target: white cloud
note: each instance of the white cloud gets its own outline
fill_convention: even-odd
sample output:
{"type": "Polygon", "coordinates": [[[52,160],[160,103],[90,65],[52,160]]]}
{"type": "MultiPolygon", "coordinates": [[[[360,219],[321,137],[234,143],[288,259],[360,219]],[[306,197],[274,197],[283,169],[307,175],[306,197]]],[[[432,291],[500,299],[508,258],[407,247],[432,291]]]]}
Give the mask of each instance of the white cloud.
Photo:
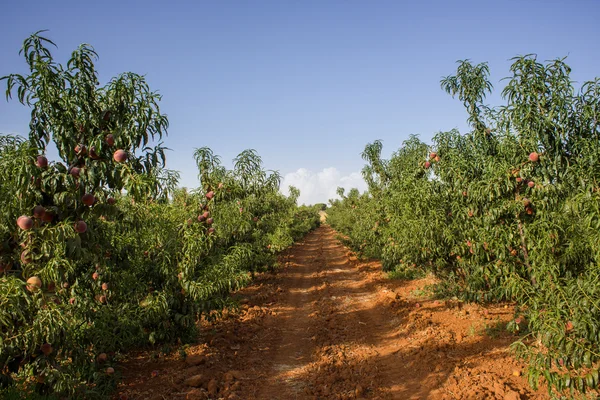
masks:
{"type": "Polygon", "coordinates": [[[344,187],[347,193],[351,188],[357,188],[361,193],[368,188],[359,172],[355,172],[344,176],[334,167],[330,167],[316,173],[302,167],[295,172],[286,174],[283,178],[281,186],[281,190],[285,195],[289,195],[289,185],[294,186],[300,190],[300,196],[298,200],[298,204],[305,204],[328,203],[329,199],[334,199],[339,198],[336,193],[337,187],[344,187]]]}

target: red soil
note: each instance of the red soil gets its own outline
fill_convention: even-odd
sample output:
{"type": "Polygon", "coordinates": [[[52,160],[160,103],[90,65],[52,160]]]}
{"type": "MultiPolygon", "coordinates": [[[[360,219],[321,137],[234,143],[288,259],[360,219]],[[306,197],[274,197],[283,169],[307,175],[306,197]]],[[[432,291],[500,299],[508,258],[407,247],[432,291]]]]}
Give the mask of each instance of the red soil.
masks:
{"type": "Polygon", "coordinates": [[[275,274],[260,274],[251,285],[234,294],[242,303],[239,312],[225,311],[223,317],[201,323],[198,343],[187,349],[187,358],[184,362],[177,352],[170,356],[154,359],[147,353],[131,356],[119,369],[125,379],[116,398],[143,399],[504,399],[549,399],[544,389],[533,391],[522,374],[525,366],[513,358],[508,347],[516,338],[502,329],[513,316],[513,307],[503,305],[483,306],[428,299],[423,288],[435,282],[430,278],[409,281],[387,280],[378,262],[361,262],[337,241],[331,228],[323,226],[292,247],[280,260],[284,266],[275,274]]]}

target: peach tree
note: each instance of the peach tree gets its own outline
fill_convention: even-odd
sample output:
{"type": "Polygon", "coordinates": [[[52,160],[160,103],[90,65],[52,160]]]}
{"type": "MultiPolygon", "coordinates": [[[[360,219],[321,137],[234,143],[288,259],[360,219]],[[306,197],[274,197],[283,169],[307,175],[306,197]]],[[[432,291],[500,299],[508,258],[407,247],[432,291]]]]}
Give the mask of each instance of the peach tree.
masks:
{"type": "Polygon", "coordinates": [[[155,143],[165,135],[168,123],[158,106],[159,96],[150,90],[144,78],[132,73],[123,74],[100,86],[94,64],[96,54],[90,46],[83,45],[73,52],[66,65],[56,63],[49,48],[54,44],[37,32],[25,40],[21,51],[28,68],[28,74],[12,74],[4,77],[7,100],[13,97],[31,109],[28,140],[10,136],[1,136],[0,145],[2,223],[0,227],[0,301],[4,305],[0,311],[2,380],[6,384],[15,377],[27,381],[32,378],[39,392],[75,392],[85,381],[95,383],[98,392],[104,390],[108,381],[106,361],[98,362],[95,356],[139,342],[144,333],[138,322],[143,316],[129,305],[119,304],[119,299],[138,281],[129,277],[143,274],[144,267],[133,260],[129,252],[136,252],[141,244],[121,233],[143,229],[140,219],[149,215],[131,215],[126,201],[165,203],[177,180],[177,174],[164,168],[165,148],[155,143]],[[47,152],[52,148],[59,156],[51,161],[47,152]],[[117,279],[124,274],[128,278],[122,281],[117,279]]]}

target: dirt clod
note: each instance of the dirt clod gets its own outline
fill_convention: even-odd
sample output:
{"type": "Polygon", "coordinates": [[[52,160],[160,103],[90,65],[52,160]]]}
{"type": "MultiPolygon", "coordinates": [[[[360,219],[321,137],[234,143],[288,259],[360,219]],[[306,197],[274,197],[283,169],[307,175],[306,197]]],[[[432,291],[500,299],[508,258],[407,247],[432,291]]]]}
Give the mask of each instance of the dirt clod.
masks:
{"type": "Polygon", "coordinates": [[[204,356],[195,354],[197,355],[190,355],[185,358],[185,363],[190,366],[196,366],[205,363],[206,361],[205,357],[204,356]]]}
{"type": "Polygon", "coordinates": [[[504,400],[520,400],[521,398],[521,397],[518,392],[512,391],[510,391],[506,393],[504,397],[504,400]]]}
{"type": "Polygon", "coordinates": [[[185,385],[193,387],[201,387],[205,381],[205,379],[203,375],[198,374],[190,377],[185,380],[184,383],[185,385]]]}
{"type": "Polygon", "coordinates": [[[207,389],[210,396],[214,396],[217,394],[218,388],[217,380],[213,379],[209,381],[207,389]]]}

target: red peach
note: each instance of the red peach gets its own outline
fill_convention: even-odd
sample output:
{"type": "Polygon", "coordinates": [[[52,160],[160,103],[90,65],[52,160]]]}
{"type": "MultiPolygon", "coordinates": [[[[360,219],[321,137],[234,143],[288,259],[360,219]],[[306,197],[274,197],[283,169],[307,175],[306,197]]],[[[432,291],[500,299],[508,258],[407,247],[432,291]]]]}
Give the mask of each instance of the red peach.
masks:
{"type": "Polygon", "coordinates": [[[34,223],[32,219],[28,216],[25,215],[21,216],[17,219],[17,225],[23,230],[28,230],[32,228],[34,223]]]}
{"type": "Polygon", "coordinates": [[[91,206],[95,203],[96,199],[93,194],[87,193],[83,195],[81,199],[83,203],[87,206],[91,206]]]}
{"type": "Polygon", "coordinates": [[[114,136],[111,134],[107,134],[105,138],[105,143],[106,141],[107,145],[112,147],[115,143],[114,136]]]}
{"type": "Polygon", "coordinates": [[[79,178],[80,176],[80,172],[81,172],[80,168],[76,167],[73,167],[69,172],[70,175],[76,178],[79,178]]]}
{"type": "Polygon", "coordinates": [[[53,352],[53,349],[51,345],[47,343],[45,343],[41,345],[40,349],[45,356],[47,356],[53,352]]]}
{"type": "Polygon", "coordinates": [[[48,160],[45,156],[41,155],[37,157],[36,162],[36,166],[39,168],[47,168],[48,164],[48,160]]]}
{"type": "Polygon", "coordinates": [[[531,152],[529,156],[529,160],[533,162],[537,162],[539,159],[539,154],[536,152],[531,152]]]}
{"type": "Polygon", "coordinates": [[[27,281],[27,289],[32,292],[39,290],[42,286],[42,283],[40,278],[36,276],[31,276],[27,281]]]}
{"type": "Polygon", "coordinates": [[[35,206],[33,211],[33,215],[35,218],[42,219],[45,213],[45,209],[43,206],[39,205],[37,206],[35,206]]]}
{"type": "Polygon", "coordinates": [[[82,220],[75,222],[74,227],[75,231],[79,233],[83,233],[86,232],[87,228],[87,224],[82,220]]]}
{"type": "Polygon", "coordinates": [[[124,150],[120,149],[119,149],[114,152],[113,157],[116,162],[122,163],[126,161],[127,159],[127,154],[124,150]]]}

